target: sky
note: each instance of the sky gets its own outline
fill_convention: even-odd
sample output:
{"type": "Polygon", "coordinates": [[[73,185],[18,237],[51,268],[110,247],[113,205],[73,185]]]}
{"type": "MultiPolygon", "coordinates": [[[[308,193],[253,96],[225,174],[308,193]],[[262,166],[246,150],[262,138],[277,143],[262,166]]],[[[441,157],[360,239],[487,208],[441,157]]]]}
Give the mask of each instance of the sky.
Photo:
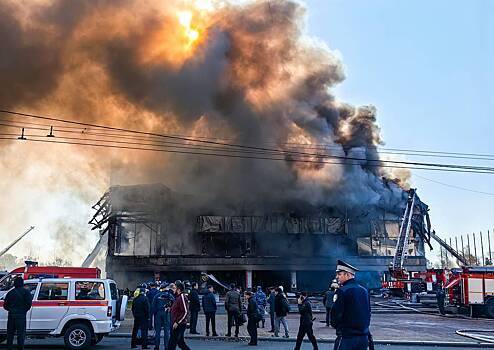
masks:
{"type": "MultiPolygon", "coordinates": [[[[484,0],[417,0],[411,1],[377,0],[305,0],[308,11],[308,33],[324,41],[331,49],[339,52],[346,67],[347,79],[335,89],[335,94],[342,100],[360,105],[371,104],[378,108],[378,120],[386,147],[468,153],[494,154],[494,1],[484,0]]],[[[450,173],[433,171],[413,170],[412,182],[422,200],[429,205],[433,227],[440,236],[445,238],[489,230],[494,244],[494,195],[485,195],[452,188],[430,181],[434,181],[478,191],[494,193],[494,175],[450,173]]],[[[494,161],[407,157],[411,159],[432,162],[472,164],[494,167],[494,161]]]]}

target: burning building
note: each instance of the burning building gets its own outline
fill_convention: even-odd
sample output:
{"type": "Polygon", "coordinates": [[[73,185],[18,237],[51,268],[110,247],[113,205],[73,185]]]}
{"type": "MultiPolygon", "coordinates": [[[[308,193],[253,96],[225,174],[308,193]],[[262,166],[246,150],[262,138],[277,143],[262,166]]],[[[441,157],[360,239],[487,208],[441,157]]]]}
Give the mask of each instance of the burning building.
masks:
{"type": "MultiPolygon", "coordinates": [[[[243,211],[225,210],[224,206],[209,198],[177,193],[161,184],[131,186],[115,186],[110,188],[95,206],[96,214],[91,222],[95,229],[100,229],[108,246],[106,269],[109,276],[123,285],[132,284],[159,276],[163,280],[185,279],[198,280],[203,273],[213,275],[221,280],[238,283],[246,287],[280,284],[291,286],[291,290],[324,290],[332,278],[336,260],[343,257],[365,271],[383,272],[387,270],[394,255],[401,219],[399,212],[342,211],[331,208],[320,208],[292,203],[282,211],[273,211],[256,214],[247,210],[243,211]]],[[[417,213],[416,222],[410,242],[406,267],[410,271],[423,271],[426,266],[423,235],[426,231],[423,213],[417,213]]]]}
{"type": "MultiPolygon", "coordinates": [[[[48,0],[27,2],[0,2],[0,29],[5,58],[0,65],[0,106],[78,121],[70,126],[54,119],[31,120],[28,115],[8,115],[0,127],[10,138],[0,154],[0,162],[9,173],[0,180],[5,201],[25,209],[16,218],[3,218],[13,232],[10,222],[26,222],[26,214],[39,213],[39,202],[56,201],[45,207],[56,207],[56,216],[42,214],[47,231],[39,234],[40,249],[50,250],[45,242],[51,238],[65,255],[85,251],[89,241],[78,217],[88,218],[87,209],[110,184],[110,189],[96,207],[95,227],[108,235],[108,274],[120,281],[127,275],[133,282],[157,272],[172,276],[213,271],[224,279],[261,282],[276,276],[302,289],[311,280],[326,281],[336,258],[343,256],[361,268],[383,271],[389,262],[411,179],[409,169],[397,159],[385,158],[377,149],[383,142],[377,122],[377,109],[372,106],[353,106],[337,99],[332,89],[346,78],[340,55],[305,32],[306,9],[300,2],[287,0],[229,2],[184,0],[103,0],[95,2],[48,0]],[[10,178],[19,179],[20,186],[11,186],[10,178]],[[144,183],[161,183],[167,185],[137,186],[144,183]]],[[[417,236],[411,246],[410,269],[424,268],[423,244],[417,236]]]]}

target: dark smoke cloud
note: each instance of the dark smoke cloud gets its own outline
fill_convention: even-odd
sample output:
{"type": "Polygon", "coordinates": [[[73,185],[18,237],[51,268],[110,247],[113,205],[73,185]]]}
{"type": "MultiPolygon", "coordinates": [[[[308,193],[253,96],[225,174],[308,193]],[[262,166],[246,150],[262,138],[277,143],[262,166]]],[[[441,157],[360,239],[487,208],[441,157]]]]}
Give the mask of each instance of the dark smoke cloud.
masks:
{"type": "MultiPolygon", "coordinates": [[[[192,22],[197,21],[201,31],[199,40],[188,54],[176,45],[183,30],[178,23],[176,13],[183,9],[183,1],[81,1],[58,0],[22,4],[6,1],[0,3],[0,32],[2,47],[0,58],[0,105],[81,120],[156,131],[225,138],[246,144],[285,147],[286,143],[328,144],[333,155],[378,159],[377,146],[382,144],[374,107],[356,107],[340,102],[331,94],[331,88],[345,79],[343,65],[333,52],[304,34],[305,8],[295,1],[254,1],[241,5],[224,5],[204,14],[193,10],[192,22]]],[[[403,198],[403,192],[397,184],[406,182],[408,174],[392,174],[382,166],[372,166],[366,161],[354,161],[352,165],[330,164],[308,164],[280,161],[243,160],[121,152],[110,155],[101,151],[87,151],[84,182],[104,183],[108,175],[100,173],[103,154],[113,158],[114,181],[121,183],[159,181],[181,192],[210,196],[225,206],[225,210],[255,212],[284,210],[290,207],[331,207],[339,210],[366,208],[396,208],[403,198]]],[[[70,149],[63,159],[67,162],[80,157],[77,149],[70,149]]],[[[96,191],[80,185],[81,199],[96,191]]],[[[24,157],[35,162],[43,160],[37,153],[27,153],[24,157]]],[[[61,167],[59,176],[64,179],[73,169],[61,167]]]]}

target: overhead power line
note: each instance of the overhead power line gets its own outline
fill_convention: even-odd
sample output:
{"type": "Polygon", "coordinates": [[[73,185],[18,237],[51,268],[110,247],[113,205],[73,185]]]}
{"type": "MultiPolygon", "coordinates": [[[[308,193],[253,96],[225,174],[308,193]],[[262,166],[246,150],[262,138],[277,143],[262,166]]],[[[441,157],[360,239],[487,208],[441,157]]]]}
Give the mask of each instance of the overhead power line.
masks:
{"type": "MultiPolygon", "coordinates": [[[[263,147],[258,147],[207,140],[141,131],[75,121],[4,110],[0,110],[0,112],[20,116],[50,121],[60,123],[83,126],[85,128],[93,128],[154,137],[159,138],[171,139],[177,142],[189,142],[179,147],[202,151],[211,149],[201,149],[196,145],[191,145],[190,143],[206,144],[215,148],[214,151],[242,153],[248,153],[280,155],[286,156],[284,158],[272,160],[287,160],[288,157],[292,161],[308,161],[316,163],[321,163],[320,158],[328,158],[342,161],[342,164],[352,164],[347,161],[367,162],[361,166],[370,166],[389,167],[418,169],[417,167],[449,168],[449,169],[474,171],[485,173],[490,173],[494,171],[493,167],[484,167],[468,165],[414,162],[362,158],[316,153],[310,153],[294,151],[283,149],[274,149],[263,147]],[[316,160],[299,159],[300,157],[315,157],[316,160]],[[408,165],[406,166],[391,166],[387,164],[408,165]]],[[[78,138],[58,137],[62,139],[70,139],[78,141],[84,141],[112,143],[117,143],[124,144],[124,142],[98,139],[82,139],[78,138]]],[[[145,144],[136,142],[131,144],[141,146],[160,146],[153,144],[145,144]]],[[[22,122],[17,122],[16,128],[22,126],[22,122]]],[[[31,135],[31,137],[43,137],[43,135],[31,135]]],[[[120,138],[123,136],[111,136],[120,138]]],[[[80,143],[84,145],[90,145],[86,143],[80,143]]],[[[24,127],[28,129],[35,127],[24,127]]],[[[13,136],[8,134],[4,136],[13,136]]],[[[53,139],[48,142],[54,142],[53,139]]],[[[110,136],[103,136],[107,138],[110,136]]]]}
{"type": "Polygon", "coordinates": [[[435,180],[424,177],[417,174],[414,174],[414,176],[418,177],[425,180],[429,181],[433,183],[439,184],[447,187],[456,189],[470,192],[492,196],[494,196],[494,193],[481,191],[463,187],[449,184],[435,180]]]}

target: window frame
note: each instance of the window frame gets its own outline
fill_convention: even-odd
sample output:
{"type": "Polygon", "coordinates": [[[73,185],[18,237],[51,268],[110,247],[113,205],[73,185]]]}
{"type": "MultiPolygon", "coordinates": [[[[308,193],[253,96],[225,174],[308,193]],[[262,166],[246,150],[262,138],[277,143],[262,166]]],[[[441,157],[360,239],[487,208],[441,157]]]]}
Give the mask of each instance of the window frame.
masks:
{"type": "Polygon", "coordinates": [[[80,280],[76,280],[78,281],[74,281],[74,300],[80,301],[97,300],[97,301],[106,300],[106,290],[105,283],[102,281],[96,281],[80,280]],[[78,291],[77,285],[83,283],[87,283],[98,284],[102,286],[103,292],[103,296],[102,298],[94,299],[89,298],[87,299],[78,299],[77,295],[77,291],[78,291]]]}

